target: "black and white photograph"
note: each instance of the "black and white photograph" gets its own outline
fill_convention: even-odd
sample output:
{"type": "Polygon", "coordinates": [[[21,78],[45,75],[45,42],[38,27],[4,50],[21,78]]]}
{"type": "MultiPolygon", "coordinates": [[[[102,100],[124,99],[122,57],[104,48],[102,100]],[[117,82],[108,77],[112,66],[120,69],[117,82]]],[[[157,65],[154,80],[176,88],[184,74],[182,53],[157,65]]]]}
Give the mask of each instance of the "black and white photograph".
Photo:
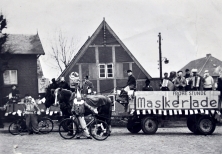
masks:
{"type": "Polygon", "coordinates": [[[222,154],[222,39],[222,0],[216,0],[78,0],[0,0],[0,154],[108,154],[210,154],[222,154]]]}

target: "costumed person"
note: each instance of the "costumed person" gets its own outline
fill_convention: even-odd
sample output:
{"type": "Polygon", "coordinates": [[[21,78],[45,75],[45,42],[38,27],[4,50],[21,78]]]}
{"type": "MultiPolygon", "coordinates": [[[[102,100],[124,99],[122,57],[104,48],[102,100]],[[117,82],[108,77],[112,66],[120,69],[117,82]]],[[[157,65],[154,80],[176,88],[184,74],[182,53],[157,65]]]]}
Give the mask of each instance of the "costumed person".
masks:
{"type": "Polygon", "coordinates": [[[169,91],[168,84],[168,83],[170,80],[168,77],[168,73],[166,72],[164,73],[164,77],[165,78],[161,79],[160,89],[163,91],[169,91]]]}
{"type": "Polygon", "coordinates": [[[79,87],[80,89],[80,83],[79,74],[76,72],[71,72],[71,74],[69,76],[70,86],[70,90],[73,92],[78,92],[76,91],[79,87]]]}
{"type": "Polygon", "coordinates": [[[61,77],[60,80],[60,82],[58,86],[59,88],[64,89],[70,90],[69,84],[66,82],[64,77],[61,77]]]}
{"type": "Polygon", "coordinates": [[[35,101],[30,95],[26,94],[25,97],[24,101],[25,107],[25,114],[26,124],[28,131],[29,134],[33,134],[34,133],[39,134],[39,130],[38,125],[37,114],[38,114],[39,115],[41,114],[40,110],[36,102],[35,101]],[[36,110],[37,112],[37,113],[36,115],[36,110]]]}
{"type": "Polygon", "coordinates": [[[192,81],[191,90],[195,91],[199,91],[201,87],[201,79],[202,81],[201,76],[200,77],[197,73],[197,69],[192,69],[193,76],[191,78],[192,81]]]}
{"type": "Polygon", "coordinates": [[[192,86],[192,77],[190,73],[190,70],[188,69],[185,70],[186,73],[184,77],[185,77],[186,81],[185,91],[190,91],[192,86]]]}
{"type": "Polygon", "coordinates": [[[176,88],[176,90],[180,91],[184,91],[185,89],[186,84],[186,80],[183,76],[182,77],[183,73],[182,71],[178,71],[177,73],[178,75],[176,79],[175,80],[174,84],[176,88]]]}
{"type": "MultiPolygon", "coordinates": [[[[86,106],[88,108],[93,112],[97,114],[98,114],[98,113],[97,109],[92,107],[85,102],[82,98],[80,93],[78,89],[76,90],[77,94],[76,92],[76,97],[73,101],[73,105],[71,110],[77,117],[79,121],[81,126],[84,130],[84,136],[88,137],[86,138],[88,139],[92,139],[89,133],[86,123],[84,116],[85,111],[84,107],[86,106]]],[[[80,139],[81,134],[77,134],[77,139],[80,139]]]]}
{"type": "Polygon", "coordinates": [[[203,88],[205,91],[209,91],[213,90],[214,81],[212,77],[212,76],[209,75],[209,71],[207,70],[205,70],[203,80],[203,88]]]}
{"type": "Polygon", "coordinates": [[[154,87],[150,86],[150,80],[147,78],[145,82],[145,85],[142,89],[142,91],[153,91],[153,88],[154,87]]]}

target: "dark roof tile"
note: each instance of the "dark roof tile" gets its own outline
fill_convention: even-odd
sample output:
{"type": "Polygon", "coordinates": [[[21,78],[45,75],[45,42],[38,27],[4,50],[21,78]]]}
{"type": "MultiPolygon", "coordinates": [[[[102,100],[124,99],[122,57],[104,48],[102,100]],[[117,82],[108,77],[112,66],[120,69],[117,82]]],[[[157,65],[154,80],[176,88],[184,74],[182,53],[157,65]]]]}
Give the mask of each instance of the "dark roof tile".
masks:
{"type": "Polygon", "coordinates": [[[222,67],[222,61],[210,55],[211,56],[201,58],[196,60],[194,60],[190,62],[181,69],[179,70],[183,70],[181,71],[185,72],[185,69],[189,69],[192,70],[193,68],[198,69],[198,73],[202,76],[204,75],[204,71],[207,70],[208,70],[210,75],[213,76],[217,76],[219,75],[217,71],[216,72],[216,68],[222,67]]]}
{"type": "Polygon", "coordinates": [[[39,37],[38,34],[34,35],[30,35],[16,34],[9,34],[6,42],[4,46],[4,50],[13,54],[30,54],[43,55],[45,54],[39,37]]]}

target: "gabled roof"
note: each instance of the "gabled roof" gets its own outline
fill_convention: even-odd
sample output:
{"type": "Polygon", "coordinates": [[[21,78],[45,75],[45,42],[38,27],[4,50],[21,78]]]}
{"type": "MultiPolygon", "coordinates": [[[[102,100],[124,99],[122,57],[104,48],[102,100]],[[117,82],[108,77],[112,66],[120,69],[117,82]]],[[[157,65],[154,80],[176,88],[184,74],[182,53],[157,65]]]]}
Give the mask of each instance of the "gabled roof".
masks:
{"type": "Polygon", "coordinates": [[[38,33],[36,35],[32,35],[14,34],[8,34],[8,37],[6,43],[4,45],[4,51],[6,52],[10,52],[12,54],[31,54],[40,55],[44,55],[45,53],[42,46],[38,33]]]}
{"type": "Polygon", "coordinates": [[[222,67],[222,61],[217,59],[218,58],[213,57],[211,54],[207,54],[206,57],[201,58],[196,60],[194,60],[190,62],[181,69],[184,73],[186,69],[188,69],[192,70],[194,68],[198,70],[198,75],[199,73],[202,77],[204,75],[204,71],[207,70],[208,70],[210,75],[213,76],[217,76],[219,75],[217,69],[222,67]]]}
{"type": "Polygon", "coordinates": [[[67,67],[61,74],[58,78],[62,76],[63,76],[66,71],[70,71],[72,66],[76,64],[79,59],[80,58],[81,58],[84,53],[85,53],[87,49],[98,35],[101,29],[105,26],[108,31],[109,29],[109,31],[114,37],[118,42],[130,56],[133,60],[143,72],[148,78],[152,78],[146,71],[133,55],[123,43],[110,27],[104,19],[102,22],[96,30],[91,37],[89,37],[85,43],[80,49],[74,57],[67,67]]]}

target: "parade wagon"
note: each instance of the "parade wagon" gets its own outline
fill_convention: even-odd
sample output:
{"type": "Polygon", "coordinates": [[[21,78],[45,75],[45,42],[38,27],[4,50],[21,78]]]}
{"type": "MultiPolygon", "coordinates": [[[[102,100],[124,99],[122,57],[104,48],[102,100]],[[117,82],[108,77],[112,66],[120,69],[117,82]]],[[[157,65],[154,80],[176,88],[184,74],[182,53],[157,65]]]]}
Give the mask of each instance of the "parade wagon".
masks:
{"type": "Polygon", "coordinates": [[[128,118],[127,129],[132,133],[137,133],[141,130],[146,134],[155,134],[158,128],[159,123],[164,120],[172,120],[177,119],[186,120],[187,126],[189,130],[195,134],[209,135],[213,133],[215,129],[218,122],[220,122],[221,108],[221,100],[219,99],[220,93],[219,91],[136,91],[133,96],[133,97],[129,102],[129,110],[130,114],[128,118]]]}

